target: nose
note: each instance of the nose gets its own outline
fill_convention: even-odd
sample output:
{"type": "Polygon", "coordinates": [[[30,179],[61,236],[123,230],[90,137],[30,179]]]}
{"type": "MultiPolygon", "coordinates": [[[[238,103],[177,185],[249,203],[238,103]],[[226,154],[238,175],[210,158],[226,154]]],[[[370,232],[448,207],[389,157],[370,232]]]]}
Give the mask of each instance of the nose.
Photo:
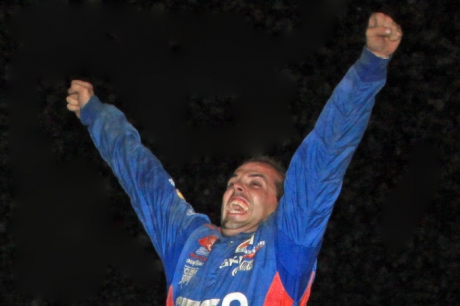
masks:
{"type": "Polygon", "coordinates": [[[238,181],[234,183],[233,186],[234,190],[240,192],[242,192],[244,189],[242,184],[240,184],[242,183],[238,181]]]}

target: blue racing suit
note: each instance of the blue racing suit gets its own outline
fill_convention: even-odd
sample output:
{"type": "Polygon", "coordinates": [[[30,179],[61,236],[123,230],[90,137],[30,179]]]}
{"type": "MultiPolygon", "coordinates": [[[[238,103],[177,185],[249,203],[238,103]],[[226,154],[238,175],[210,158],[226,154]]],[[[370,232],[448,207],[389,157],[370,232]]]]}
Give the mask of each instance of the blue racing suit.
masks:
{"type": "Polygon", "coordinates": [[[241,305],[306,305],[315,274],[317,257],[332,209],[341,189],[344,174],[367,126],[376,94],[384,85],[388,60],[379,58],[364,48],[361,57],[350,69],[335,90],[323,110],[314,128],[305,139],[295,153],[287,171],[285,183],[285,194],[280,200],[277,210],[258,226],[256,232],[244,233],[231,237],[224,237],[217,226],[211,224],[207,216],[196,213],[177,191],[172,180],[156,157],[142,144],[138,133],[119,110],[113,106],[101,103],[94,95],[81,111],[81,122],[86,125],[95,144],[105,161],[109,164],[131,200],[133,206],[164,265],[168,289],[167,305],[229,305],[236,300],[241,305]]]}

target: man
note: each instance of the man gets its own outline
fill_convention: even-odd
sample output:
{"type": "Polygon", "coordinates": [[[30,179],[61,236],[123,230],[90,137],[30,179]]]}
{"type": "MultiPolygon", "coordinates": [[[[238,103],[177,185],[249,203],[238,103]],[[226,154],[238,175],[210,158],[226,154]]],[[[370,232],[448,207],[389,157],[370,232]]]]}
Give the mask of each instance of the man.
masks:
{"type": "Polygon", "coordinates": [[[401,28],[388,16],[378,12],[370,17],[366,35],[366,44],[361,57],[347,73],[325,106],[314,129],[305,139],[294,155],[286,175],[268,159],[250,160],[236,169],[223,196],[220,228],[211,224],[206,216],[194,212],[192,208],[176,191],[173,182],[154,155],[141,144],[138,133],[127,121],[124,115],[113,106],[102,104],[94,94],[91,84],[77,80],[72,82],[67,99],[68,109],[74,112],[88,128],[94,142],[104,159],[109,163],[124,189],[131,198],[132,204],[151,239],[164,265],[168,288],[167,305],[227,305],[236,300],[241,305],[306,305],[316,270],[316,260],[331,211],[340,191],[344,173],[367,125],[376,93],[384,86],[388,59],[398,47],[402,36],[401,28]]]}

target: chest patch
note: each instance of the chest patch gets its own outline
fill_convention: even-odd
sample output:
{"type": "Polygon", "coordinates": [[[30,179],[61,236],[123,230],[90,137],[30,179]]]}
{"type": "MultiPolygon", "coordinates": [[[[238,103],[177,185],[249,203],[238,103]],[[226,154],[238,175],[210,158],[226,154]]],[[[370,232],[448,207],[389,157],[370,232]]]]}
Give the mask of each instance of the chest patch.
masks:
{"type": "Polygon", "coordinates": [[[214,235],[210,235],[205,237],[198,240],[199,245],[198,249],[194,252],[190,253],[189,257],[186,261],[182,275],[181,280],[178,284],[187,284],[191,279],[197,272],[200,267],[207,261],[208,257],[213,245],[217,241],[218,237],[214,235]]]}
{"type": "Polygon", "coordinates": [[[226,268],[233,268],[232,272],[232,276],[236,275],[238,271],[249,271],[253,269],[254,262],[256,253],[263,247],[265,246],[265,241],[260,241],[254,246],[254,235],[251,238],[245,241],[236,247],[235,251],[235,255],[231,258],[226,258],[222,263],[219,268],[221,269],[226,268]]]}

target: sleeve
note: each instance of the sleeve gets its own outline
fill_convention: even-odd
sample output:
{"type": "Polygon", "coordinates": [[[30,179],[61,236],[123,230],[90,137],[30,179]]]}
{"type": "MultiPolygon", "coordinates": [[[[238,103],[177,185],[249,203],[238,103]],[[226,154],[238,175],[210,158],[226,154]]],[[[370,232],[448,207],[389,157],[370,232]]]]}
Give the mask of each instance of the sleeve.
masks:
{"type": "Polygon", "coordinates": [[[316,264],[316,260],[333,206],[340,192],[344,175],[346,170],[367,126],[374,103],[375,96],[385,83],[386,75],[386,66],[390,59],[382,59],[377,57],[365,48],[359,60],[352,66],[339,84],[326,104],[314,128],[304,140],[292,158],[286,175],[284,196],[281,200],[276,215],[276,219],[278,230],[276,238],[278,267],[284,286],[295,300],[299,300],[307,287],[313,270],[316,264]]]}
{"type": "Polygon", "coordinates": [[[169,286],[179,256],[186,239],[193,230],[205,223],[209,223],[207,216],[195,213],[192,207],[179,196],[170,177],[163,168],[160,162],[147,148],[142,145],[138,132],[127,120],[124,114],[113,106],[101,103],[94,95],[81,111],[81,122],[88,127],[91,138],[103,158],[109,165],[118,179],[121,185],[130,198],[132,205],[150,238],[164,265],[169,286]]]}

